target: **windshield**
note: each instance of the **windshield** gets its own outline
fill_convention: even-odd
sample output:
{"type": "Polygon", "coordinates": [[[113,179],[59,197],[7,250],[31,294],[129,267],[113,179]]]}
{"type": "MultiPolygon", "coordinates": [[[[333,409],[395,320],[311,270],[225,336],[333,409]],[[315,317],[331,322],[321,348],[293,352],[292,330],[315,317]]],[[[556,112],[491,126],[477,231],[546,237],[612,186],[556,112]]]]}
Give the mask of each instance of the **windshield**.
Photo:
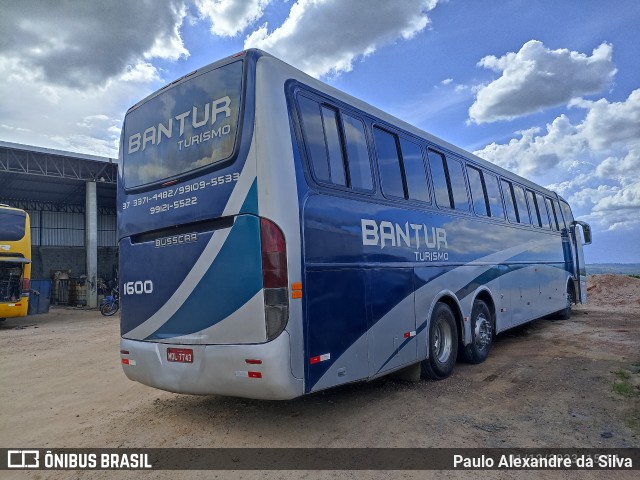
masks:
{"type": "Polygon", "coordinates": [[[220,162],[232,156],[238,135],[242,80],[242,61],[238,61],[196,76],[156,96],[129,113],[125,120],[123,144],[123,177],[126,188],[134,188],[166,179],[220,162]]]}
{"type": "Polygon", "coordinates": [[[25,224],[26,218],[24,213],[2,210],[4,211],[0,211],[0,240],[5,241],[16,241],[22,239],[25,235],[25,224]]]}

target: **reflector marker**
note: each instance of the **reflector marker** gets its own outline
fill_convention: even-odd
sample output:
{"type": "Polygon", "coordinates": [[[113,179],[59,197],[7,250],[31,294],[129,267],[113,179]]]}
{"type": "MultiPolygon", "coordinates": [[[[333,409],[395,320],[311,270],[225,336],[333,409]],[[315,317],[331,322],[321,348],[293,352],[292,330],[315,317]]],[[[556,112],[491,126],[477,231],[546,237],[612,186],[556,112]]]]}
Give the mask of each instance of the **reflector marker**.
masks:
{"type": "Polygon", "coordinates": [[[132,359],[128,359],[125,358],[121,359],[121,363],[125,365],[130,365],[134,366],[136,365],[136,361],[132,359]]]}
{"type": "Polygon", "coordinates": [[[415,337],[416,335],[416,331],[412,331],[408,332],[405,332],[404,334],[404,338],[408,338],[415,337]]]}
{"type": "Polygon", "coordinates": [[[292,299],[298,299],[302,298],[302,283],[300,282],[293,282],[291,285],[292,291],[291,295],[292,299]]]}
{"type": "Polygon", "coordinates": [[[258,359],[245,359],[245,362],[248,364],[262,364],[262,360],[258,359]]]}
{"type": "Polygon", "coordinates": [[[262,374],[261,372],[251,371],[236,371],[235,374],[236,377],[251,378],[262,378],[262,374]]]}
{"type": "Polygon", "coordinates": [[[328,354],[325,354],[313,357],[310,358],[310,364],[313,364],[328,360],[330,359],[330,353],[326,353],[328,354]]]}

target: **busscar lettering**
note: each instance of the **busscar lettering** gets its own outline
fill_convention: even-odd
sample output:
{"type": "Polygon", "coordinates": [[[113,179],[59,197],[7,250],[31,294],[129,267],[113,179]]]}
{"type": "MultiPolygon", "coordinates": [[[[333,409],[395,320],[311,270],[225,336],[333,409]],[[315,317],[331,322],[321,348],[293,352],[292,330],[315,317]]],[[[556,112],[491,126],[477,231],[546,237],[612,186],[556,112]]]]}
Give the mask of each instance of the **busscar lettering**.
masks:
{"type": "MultiPolygon", "coordinates": [[[[184,136],[189,120],[194,130],[208,126],[213,127],[220,118],[224,119],[232,116],[230,96],[224,96],[200,106],[194,106],[190,109],[164,121],[146,128],[143,132],[135,133],[128,137],[128,154],[143,151],[150,145],[159,145],[164,138],[171,139],[176,129],[179,137],[184,136]]],[[[218,137],[229,134],[232,130],[229,124],[191,136],[178,142],[180,149],[218,137]]]]}
{"type": "Polygon", "coordinates": [[[158,248],[162,247],[179,245],[188,243],[197,242],[197,233],[193,232],[195,233],[190,233],[171,236],[167,237],[159,238],[155,240],[155,247],[158,248]]]}

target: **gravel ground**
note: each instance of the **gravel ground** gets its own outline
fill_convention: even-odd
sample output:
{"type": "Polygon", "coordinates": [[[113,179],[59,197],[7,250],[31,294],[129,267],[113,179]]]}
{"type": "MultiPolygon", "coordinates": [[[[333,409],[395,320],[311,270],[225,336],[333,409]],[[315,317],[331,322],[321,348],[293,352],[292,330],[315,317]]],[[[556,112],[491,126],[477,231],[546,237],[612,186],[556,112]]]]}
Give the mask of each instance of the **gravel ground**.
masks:
{"type": "MultiPolygon", "coordinates": [[[[0,405],[0,448],[157,447],[640,447],[640,280],[620,276],[600,275],[589,277],[590,304],[576,308],[570,321],[539,320],[498,336],[488,361],[476,366],[459,363],[452,377],[439,382],[425,381],[409,383],[386,378],[345,386],[281,403],[213,396],[201,397],[163,392],[129,381],[121,371],[119,355],[118,318],[103,317],[96,311],[54,307],[49,314],[8,320],[0,325],[0,405]]],[[[338,474],[343,478],[477,478],[479,472],[316,472],[301,471],[237,472],[206,472],[206,478],[335,478],[338,474]]],[[[490,472],[482,472],[482,478],[607,478],[638,478],[628,472],[490,472]]],[[[3,478],[138,478],[139,472],[4,472],[3,478]]],[[[202,472],[148,472],[155,478],[202,478],[202,472]]]]}

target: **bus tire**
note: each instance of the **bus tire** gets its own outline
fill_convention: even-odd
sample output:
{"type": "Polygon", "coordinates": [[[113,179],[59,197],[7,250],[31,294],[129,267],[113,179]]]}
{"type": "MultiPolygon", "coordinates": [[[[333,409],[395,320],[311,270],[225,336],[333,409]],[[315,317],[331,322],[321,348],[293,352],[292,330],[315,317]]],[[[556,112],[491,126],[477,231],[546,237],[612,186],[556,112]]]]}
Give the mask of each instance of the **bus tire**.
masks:
{"type": "Polygon", "coordinates": [[[572,305],[574,297],[572,285],[568,285],[566,295],[566,304],[565,308],[551,315],[551,318],[555,320],[567,320],[571,318],[572,312],[572,305]]]}
{"type": "Polygon", "coordinates": [[[456,362],[458,346],[458,334],[455,317],[450,307],[444,303],[438,302],[435,306],[430,321],[429,330],[428,334],[429,356],[421,362],[422,367],[421,372],[422,377],[437,380],[445,379],[452,374],[456,362]]]}
{"type": "Polygon", "coordinates": [[[462,348],[462,356],[467,363],[476,364],[484,362],[487,358],[491,349],[493,336],[493,325],[491,313],[489,308],[485,302],[481,300],[475,300],[472,310],[471,319],[471,342],[462,348]]]}

